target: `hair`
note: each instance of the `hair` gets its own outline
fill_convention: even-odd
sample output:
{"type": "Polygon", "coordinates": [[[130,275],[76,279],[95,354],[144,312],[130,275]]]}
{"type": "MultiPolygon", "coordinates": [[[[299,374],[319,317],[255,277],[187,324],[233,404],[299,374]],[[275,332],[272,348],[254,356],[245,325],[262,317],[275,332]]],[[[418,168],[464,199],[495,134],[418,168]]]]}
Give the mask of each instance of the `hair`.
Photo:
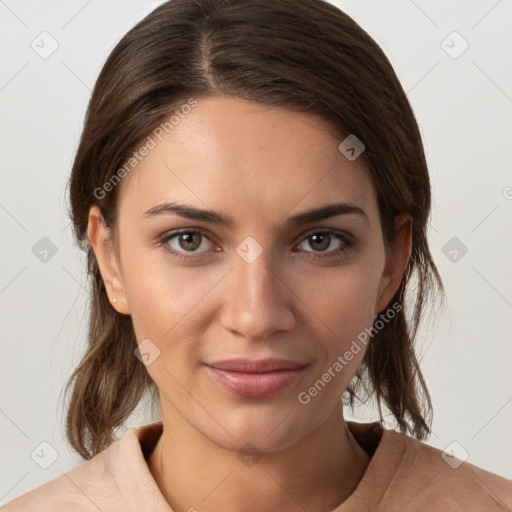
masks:
{"type": "Polygon", "coordinates": [[[412,251],[397,292],[391,302],[405,306],[405,296],[414,276],[417,282],[414,307],[408,320],[405,307],[398,308],[395,318],[370,339],[364,359],[345,393],[349,404],[375,396],[383,423],[382,404],[389,410],[401,431],[424,440],[431,431],[432,403],[413,347],[428,298],[436,290],[445,291],[429,250],[427,232],[431,203],[430,180],[419,129],[408,100],[391,64],[377,43],[347,14],[323,0],[169,0],[147,15],[117,43],[103,66],[92,93],[68,184],[74,235],[80,248],[87,253],[88,276],[91,280],[88,344],[85,354],[67,382],[65,393],[72,391],[67,412],[66,435],[74,450],[88,460],[115,441],[114,429],[123,426],[146,392],[156,396],[159,390],[133,351],[138,346],[130,316],[120,314],[111,306],[93,249],[87,238],[88,213],[92,205],[98,205],[106,227],[117,241],[116,221],[118,197],[124,181],[106,193],[96,194],[125,164],[140,144],[165,118],[188,99],[224,95],[320,116],[344,134],[354,134],[365,144],[364,158],[377,194],[381,225],[386,247],[396,238],[395,218],[403,212],[412,216],[412,251]]]}

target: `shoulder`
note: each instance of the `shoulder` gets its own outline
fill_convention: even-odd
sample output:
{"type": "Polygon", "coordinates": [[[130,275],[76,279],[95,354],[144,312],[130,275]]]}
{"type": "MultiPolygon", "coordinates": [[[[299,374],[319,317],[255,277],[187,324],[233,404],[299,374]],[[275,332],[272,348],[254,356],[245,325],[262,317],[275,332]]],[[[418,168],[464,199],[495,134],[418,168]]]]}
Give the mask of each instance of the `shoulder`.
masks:
{"type": "Polygon", "coordinates": [[[156,484],[148,467],[146,457],[154,447],[163,429],[162,421],[128,429],[122,437],[114,442],[105,450],[88,461],[52,480],[14,499],[1,507],[0,512],[41,512],[50,510],[54,512],[84,512],[142,510],[146,508],[149,503],[152,510],[169,511],[168,507],[156,484]]]}
{"type": "Polygon", "coordinates": [[[403,434],[393,432],[387,436],[392,438],[394,443],[402,446],[400,463],[397,468],[396,479],[402,489],[410,489],[405,497],[408,501],[410,510],[466,510],[499,511],[512,510],[512,481],[469,463],[459,460],[451,454],[440,450],[403,434]]]}
{"type": "Polygon", "coordinates": [[[349,422],[349,428],[359,444],[371,457],[369,464],[359,484],[353,494],[339,510],[345,512],[368,510],[392,512],[425,512],[439,509],[444,512],[467,511],[497,512],[512,511],[512,481],[471,464],[457,459],[449,454],[405,434],[382,428],[379,422],[369,423],[361,423],[349,422]]]}
{"type": "Polygon", "coordinates": [[[95,498],[98,494],[98,490],[110,486],[112,481],[112,473],[110,469],[110,460],[117,447],[118,440],[106,450],[71,470],[19,496],[1,507],[0,512],[10,512],[27,511],[34,512],[50,510],[57,512],[73,510],[73,512],[86,512],[101,509],[101,505],[95,502],[95,498]]]}

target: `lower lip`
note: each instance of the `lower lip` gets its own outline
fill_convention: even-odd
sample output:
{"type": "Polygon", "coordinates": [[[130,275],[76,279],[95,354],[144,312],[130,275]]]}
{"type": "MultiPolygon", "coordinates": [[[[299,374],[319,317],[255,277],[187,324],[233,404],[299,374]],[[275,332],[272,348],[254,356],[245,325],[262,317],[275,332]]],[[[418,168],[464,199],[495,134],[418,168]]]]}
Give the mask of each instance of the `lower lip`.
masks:
{"type": "Polygon", "coordinates": [[[219,383],[226,389],[240,396],[249,397],[265,397],[270,396],[294,382],[304,371],[306,367],[295,370],[282,370],[264,373],[247,373],[230,371],[217,369],[210,366],[206,366],[210,374],[219,383]]]}

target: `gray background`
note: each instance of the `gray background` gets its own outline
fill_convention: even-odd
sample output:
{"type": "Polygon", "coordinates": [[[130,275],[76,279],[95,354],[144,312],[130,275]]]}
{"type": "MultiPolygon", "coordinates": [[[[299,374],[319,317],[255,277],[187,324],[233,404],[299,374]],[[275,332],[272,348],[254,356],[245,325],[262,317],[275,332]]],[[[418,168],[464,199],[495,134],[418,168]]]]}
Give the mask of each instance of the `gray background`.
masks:
{"type": "MultiPolygon", "coordinates": [[[[447,288],[447,307],[422,329],[419,351],[435,407],[434,432],[427,443],[512,479],[512,394],[510,321],[512,310],[511,220],[512,214],[512,41],[511,37],[512,4],[511,0],[431,2],[417,0],[375,1],[333,1],[356,20],[379,43],[391,61],[411,101],[421,129],[433,182],[434,208],[430,237],[433,253],[447,288]]],[[[2,234],[0,273],[1,356],[0,361],[0,505],[81,463],[64,441],[62,387],[83,352],[86,331],[87,299],[84,255],[73,244],[66,206],[65,188],[91,88],[109,52],[126,31],[161,2],[77,0],[54,1],[0,0],[0,223],[2,234]],[[46,470],[40,466],[52,461],[53,449],[59,456],[46,470]],[[53,44],[59,47],[48,56],[53,44]]],[[[154,421],[143,402],[130,420],[128,427],[154,421]]],[[[375,419],[374,412],[366,408],[347,418],[375,419]]]]}

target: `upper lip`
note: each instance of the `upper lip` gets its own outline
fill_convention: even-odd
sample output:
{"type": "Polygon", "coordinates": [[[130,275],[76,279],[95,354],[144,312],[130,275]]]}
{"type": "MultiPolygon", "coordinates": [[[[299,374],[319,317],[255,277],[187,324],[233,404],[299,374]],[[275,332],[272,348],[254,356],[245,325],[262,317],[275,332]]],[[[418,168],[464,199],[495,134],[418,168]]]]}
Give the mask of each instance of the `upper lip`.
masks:
{"type": "Polygon", "coordinates": [[[254,360],[238,358],[208,363],[207,366],[223,370],[248,373],[263,373],[281,370],[296,370],[304,367],[308,364],[277,358],[271,358],[260,360],[254,360]]]}

